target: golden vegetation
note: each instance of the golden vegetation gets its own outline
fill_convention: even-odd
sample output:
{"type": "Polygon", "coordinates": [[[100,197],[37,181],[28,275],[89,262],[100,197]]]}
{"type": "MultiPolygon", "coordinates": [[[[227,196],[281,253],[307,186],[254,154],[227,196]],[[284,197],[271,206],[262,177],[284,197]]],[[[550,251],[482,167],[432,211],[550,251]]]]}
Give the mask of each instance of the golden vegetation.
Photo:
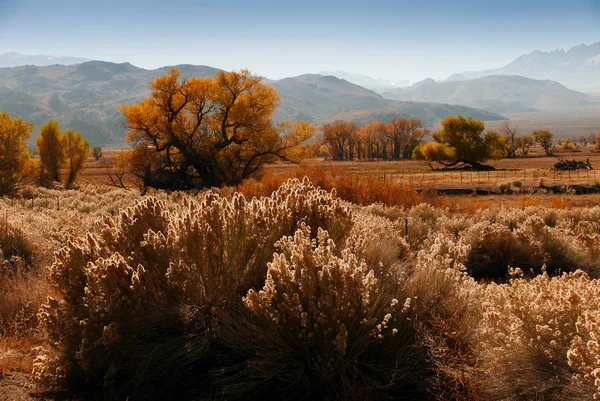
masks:
{"type": "Polygon", "coordinates": [[[322,126],[323,136],[323,143],[332,159],[337,160],[374,159],[389,159],[396,160],[410,158],[415,147],[420,144],[424,136],[429,132],[421,127],[423,123],[419,120],[404,118],[395,118],[390,123],[380,122],[371,122],[359,128],[353,123],[340,120],[322,126]]]}
{"type": "Polygon", "coordinates": [[[547,156],[552,156],[554,148],[553,142],[554,138],[551,132],[547,130],[535,130],[532,134],[534,141],[538,143],[544,150],[547,156]]]}
{"type": "Polygon", "coordinates": [[[414,158],[418,160],[424,160],[433,168],[432,163],[438,163],[446,167],[451,167],[463,165],[478,169],[482,167],[480,163],[490,159],[499,159],[504,153],[505,142],[497,132],[489,131],[484,134],[485,126],[484,122],[470,117],[466,118],[462,116],[449,116],[442,121],[442,129],[432,134],[436,143],[426,144],[416,148],[414,152],[414,158]]]}
{"type": "Polygon", "coordinates": [[[240,192],[248,198],[264,196],[269,196],[286,181],[291,178],[301,179],[307,177],[316,186],[329,191],[335,191],[336,196],[344,200],[360,205],[369,205],[375,203],[380,203],[390,206],[400,206],[409,208],[422,203],[427,203],[437,206],[445,206],[445,197],[436,194],[435,190],[417,192],[412,185],[381,175],[355,175],[346,173],[343,168],[334,166],[322,166],[315,165],[289,169],[278,174],[268,174],[258,180],[252,179],[246,180],[234,187],[224,187],[221,192],[229,196],[234,192],[240,192]]]}
{"type": "Polygon", "coordinates": [[[40,157],[40,183],[44,185],[48,185],[52,183],[60,183],[60,168],[67,168],[67,176],[65,180],[67,187],[72,186],[80,171],[84,166],[87,159],[90,155],[89,146],[89,141],[82,138],[81,133],[70,130],[61,133],[59,125],[56,121],[50,121],[42,126],[40,135],[37,139],[37,150],[40,157]]]}
{"type": "MultiPolygon", "coordinates": [[[[463,215],[416,199],[391,207],[379,202],[364,206],[349,203],[305,180],[278,181],[273,176],[249,199],[238,193],[158,193],[147,199],[129,191],[96,187],[68,192],[29,187],[22,198],[0,198],[0,206],[10,215],[0,225],[2,259],[0,315],[3,320],[0,348],[14,344],[41,345],[33,368],[41,389],[66,389],[100,393],[109,399],[161,399],[169,395],[178,399],[219,394],[224,399],[277,396],[282,398],[377,399],[402,395],[420,399],[520,400],[538,398],[568,400],[592,399],[597,393],[598,352],[596,344],[600,266],[600,208],[551,209],[537,206],[511,209],[488,206],[463,215]],[[54,261],[45,255],[61,248],[54,261]]],[[[342,172],[305,171],[317,180],[344,188],[342,172]]],[[[0,370],[31,365],[31,360],[0,359],[0,370]]],[[[378,185],[367,187],[376,193],[378,185]]]]}
{"type": "Polygon", "coordinates": [[[125,117],[129,130],[126,141],[133,146],[128,155],[121,158],[121,163],[130,166],[144,192],[148,187],[178,189],[186,189],[236,184],[259,171],[264,164],[278,160],[297,161],[303,157],[302,143],[314,135],[315,127],[305,122],[284,122],[274,125],[271,118],[279,102],[279,94],[247,70],[226,73],[220,70],[214,78],[189,78],[181,80],[179,70],[173,67],[169,73],[151,82],[151,95],[138,104],[121,106],[121,110],[125,117]]]}
{"type": "Polygon", "coordinates": [[[0,195],[8,194],[14,191],[19,183],[25,178],[31,175],[35,168],[35,164],[28,151],[27,142],[33,129],[33,124],[28,123],[17,117],[13,118],[5,111],[0,111],[0,195]]]}

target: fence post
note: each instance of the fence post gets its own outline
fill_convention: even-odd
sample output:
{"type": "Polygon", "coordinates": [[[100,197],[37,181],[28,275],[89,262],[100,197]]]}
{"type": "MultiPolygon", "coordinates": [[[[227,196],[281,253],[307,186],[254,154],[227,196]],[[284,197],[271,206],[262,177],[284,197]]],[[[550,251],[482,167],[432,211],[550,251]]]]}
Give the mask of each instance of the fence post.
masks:
{"type": "Polygon", "coordinates": [[[408,236],[408,220],[409,219],[405,218],[405,236],[408,236]]]}

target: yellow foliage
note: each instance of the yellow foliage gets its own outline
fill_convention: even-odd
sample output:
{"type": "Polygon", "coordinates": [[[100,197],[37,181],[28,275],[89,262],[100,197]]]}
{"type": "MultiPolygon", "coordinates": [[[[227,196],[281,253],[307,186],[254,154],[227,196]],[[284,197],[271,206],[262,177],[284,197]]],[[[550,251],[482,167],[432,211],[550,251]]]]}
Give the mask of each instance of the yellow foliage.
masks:
{"type": "Polygon", "coordinates": [[[314,128],[307,123],[284,123],[274,126],[271,117],[279,103],[279,96],[273,88],[263,83],[260,77],[254,76],[247,70],[228,73],[221,71],[213,78],[192,78],[181,80],[179,70],[173,67],[169,73],[151,82],[151,95],[137,104],[121,106],[120,110],[125,116],[129,129],[127,141],[133,144],[142,144],[155,150],[160,162],[146,184],[154,186],[156,180],[160,183],[172,182],[173,187],[182,189],[194,186],[217,186],[236,183],[258,171],[263,164],[278,160],[295,161],[304,156],[305,149],[299,149],[304,141],[314,134],[314,128]]]}
{"type": "Polygon", "coordinates": [[[553,135],[550,131],[546,130],[536,130],[532,132],[532,136],[535,142],[537,142],[543,148],[545,152],[548,156],[552,155],[553,145],[553,139],[554,139],[553,135]]]}
{"type": "Polygon", "coordinates": [[[75,180],[79,172],[83,167],[90,154],[89,146],[89,142],[87,139],[83,139],[80,131],[67,130],[63,135],[61,140],[64,151],[65,162],[68,168],[67,185],[71,185],[75,180]]]}
{"type": "Polygon", "coordinates": [[[431,163],[435,162],[438,163],[449,163],[455,160],[455,154],[453,149],[444,144],[440,143],[427,143],[419,146],[413,151],[413,158],[416,160],[424,160],[432,167],[431,163]]]}
{"type": "Polygon", "coordinates": [[[600,133],[598,133],[595,138],[595,146],[593,151],[596,152],[600,152],[600,133]]]}
{"type": "Polygon", "coordinates": [[[33,129],[33,124],[25,121],[17,117],[13,118],[5,111],[0,111],[0,195],[14,191],[18,183],[30,173],[33,165],[31,158],[28,151],[27,141],[30,136],[33,129]]]}
{"type": "Polygon", "coordinates": [[[63,162],[64,156],[62,136],[58,122],[51,120],[42,126],[40,134],[36,141],[37,147],[37,151],[41,160],[40,165],[41,169],[40,174],[40,182],[45,183],[54,181],[56,182],[60,181],[59,170],[63,162]]]}

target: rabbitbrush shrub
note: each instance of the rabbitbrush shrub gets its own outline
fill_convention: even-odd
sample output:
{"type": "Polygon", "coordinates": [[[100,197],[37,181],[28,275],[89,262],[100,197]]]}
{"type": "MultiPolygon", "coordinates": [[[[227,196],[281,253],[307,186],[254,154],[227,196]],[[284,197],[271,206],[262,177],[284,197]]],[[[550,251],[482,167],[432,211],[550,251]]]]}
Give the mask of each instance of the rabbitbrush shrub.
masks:
{"type": "Polygon", "coordinates": [[[36,362],[35,373],[42,382],[66,385],[72,389],[84,388],[101,389],[107,399],[175,399],[181,395],[175,391],[181,383],[196,383],[181,388],[200,387],[215,348],[209,345],[218,339],[219,316],[251,289],[263,287],[268,263],[272,258],[275,244],[281,237],[292,234],[303,224],[314,227],[312,237],[316,236],[318,228],[326,229],[335,241],[342,241],[352,227],[351,212],[329,193],[315,188],[307,181],[291,180],[269,197],[248,201],[239,193],[229,200],[209,192],[201,202],[186,199],[180,204],[168,204],[151,197],[113,217],[106,216],[86,235],[72,240],[56,254],[51,274],[61,298],[50,298],[39,312],[51,343],[56,348],[57,358],[49,351],[40,355],[36,362]]]}
{"type": "Polygon", "coordinates": [[[21,229],[10,223],[6,217],[0,215],[0,269],[6,268],[10,265],[20,264],[27,266],[31,266],[33,261],[34,252],[33,245],[26,235],[21,229]]]}
{"type": "Polygon", "coordinates": [[[497,285],[492,283],[484,289],[483,316],[478,329],[478,339],[481,346],[480,356],[483,373],[485,399],[496,400],[590,400],[600,398],[600,363],[598,343],[598,300],[600,296],[600,286],[597,280],[591,280],[582,270],[552,278],[545,273],[532,279],[523,278],[521,270],[515,270],[509,283],[497,285]]]}
{"type": "Polygon", "coordinates": [[[272,397],[289,400],[314,399],[345,400],[375,400],[385,396],[418,399],[432,399],[432,394],[428,392],[428,378],[432,375],[427,350],[417,339],[417,333],[411,320],[410,298],[396,299],[404,294],[402,277],[378,277],[377,266],[370,266],[347,249],[339,254],[335,244],[326,231],[320,229],[316,239],[310,237],[310,228],[304,226],[291,237],[284,237],[276,244],[280,251],[269,265],[265,286],[261,291],[251,289],[244,299],[245,310],[225,323],[224,340],[241,355],[239,365],[230,367],[227,373],[233,377],[225,385],[226,399],[239,399],[272,397]]]}

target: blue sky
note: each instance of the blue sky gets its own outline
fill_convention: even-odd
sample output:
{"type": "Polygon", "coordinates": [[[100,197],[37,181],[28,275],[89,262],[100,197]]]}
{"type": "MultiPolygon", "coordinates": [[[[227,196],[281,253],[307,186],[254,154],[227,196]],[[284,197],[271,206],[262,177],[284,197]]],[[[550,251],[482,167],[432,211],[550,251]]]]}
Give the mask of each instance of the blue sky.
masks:
{"type": "Polygon", "coordinates": [[[204,1],[180,0],[156,1],[122,0],[0,0],[0,54],[13,51],[28,54],[70,55],[117,62],[127,61],[145,68],[184,63],[208,65],[225,69],[249,68],[257,74],[276,78],[326,70],[341,70],[395,80],[406,79],[414,81],[429,77],[443,79],[455,72],[500,67],[522,54],[537,50],[550,50],[600,42],[600,0],[478,0],[424,0],[416,1],[394,0],[331,1],[325,0],[283,1],[256,0],[204,1]]]}

